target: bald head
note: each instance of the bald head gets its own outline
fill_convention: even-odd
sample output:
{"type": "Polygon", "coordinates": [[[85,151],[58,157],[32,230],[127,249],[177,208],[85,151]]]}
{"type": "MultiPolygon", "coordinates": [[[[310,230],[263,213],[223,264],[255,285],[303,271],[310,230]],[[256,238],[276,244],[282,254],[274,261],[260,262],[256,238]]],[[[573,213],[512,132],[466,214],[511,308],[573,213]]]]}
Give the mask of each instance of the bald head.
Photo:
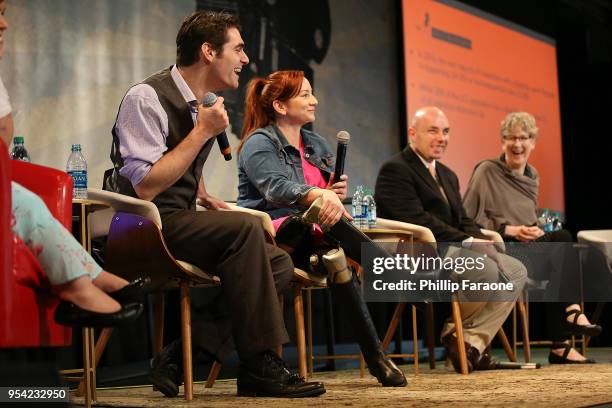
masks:
{"type": "Polygon", "coordinates": [[[423,107],[417,110],[414,115],[411,121],[411,127],[419,127],[424,125],[424,123],[426,127],[430,123],[434,121],[439,116],[444,118],[448,122],[446,116],[442,110],[437,107],[433,106],[429,106],[427,107],[423,107]]]}
{"type": "Polygon", "coordinates": [[[423,158],[428,161],[436,160],[441,158],[445,152],[448,141],[450,131],[450,127],[446,116],[443,111],[436,107],[430,106],[418,109],[415,113],[411,121],[411,125],[408,132],[411,148],[423,158]]]}

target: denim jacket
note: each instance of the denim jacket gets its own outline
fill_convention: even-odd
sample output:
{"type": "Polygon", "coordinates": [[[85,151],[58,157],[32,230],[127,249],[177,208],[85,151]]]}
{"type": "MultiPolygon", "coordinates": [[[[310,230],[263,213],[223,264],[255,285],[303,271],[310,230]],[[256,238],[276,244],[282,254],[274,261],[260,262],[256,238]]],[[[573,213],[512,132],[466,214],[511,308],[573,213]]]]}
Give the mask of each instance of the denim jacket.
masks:
{"type": "MultiPolygon", "coordinates": [[[[257,129],[243,145],[238,160],[238,174],[239,180],[237,205],[244,207],[251,208],[267,212],[274,219],[300,211],[302,208],[296,203],[310,191],[314,186],[305,184],[299,150],[290,144],[279,129],[274,125],[269,125],[264,128],[257,129]]],[[[320,135],[302,128],[301,133],[304,149],[304,158],[322,171],[323,177],[327,180],[335,165],[335,156],[327,141],[320,135]]]]}

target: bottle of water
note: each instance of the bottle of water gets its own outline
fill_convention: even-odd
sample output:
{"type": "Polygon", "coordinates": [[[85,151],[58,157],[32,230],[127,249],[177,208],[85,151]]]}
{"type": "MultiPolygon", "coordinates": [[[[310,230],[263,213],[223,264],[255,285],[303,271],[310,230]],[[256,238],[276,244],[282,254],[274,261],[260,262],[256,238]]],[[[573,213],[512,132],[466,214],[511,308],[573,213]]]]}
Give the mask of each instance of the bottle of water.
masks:
{"type": "Polygon", "coordinates": [[[373,193],[370,189],[364,198],[364,202],[367,202],[367,228],[372,229],[376,227],[377,214],[376,213],[376,203],[373,197],[373,193]]]}
{"type": "Polygon", "coordinates": [[[87,166],[86,161],[81,152],[81,148],[80,144],[73,144],[71,150],[72,151],[67,163],[66,168],[67,173],[73,178],[73,199],[87,199],[87,166]]]}
{"type": "Polygon", "coordinates": [[[24,145],[24,138],[21,136],[15,136],[13,140],[13,147],[10,154],[10,158],[16,160],[27,162],[31,162],[30,157],[24,145]]]}
{"type": "Polygon", "coordinates": [[[553,218],[549,209],[545,208],[541,211],[540,217],[539,215],[538,220],[538,226],[546,233],[552,232],[553,230],[553,218]]]}
{"type": "Polygon", "coordinates": [[[552,212],[552,231],[558,231],[562,229],[563,227],[563,217],[561,213],[559,212],[552,212]]]}
{"type": "Polygon", "coordinates": [[[362,202],[364,194],[363,190],[363,186],[359,185],[356,190],[352,198],[352,211],[353,223],[357,228],[361,229],[362,225],[363,217],[364,215],[362,211],[362,202]]]}
{"type": "Polygon", "coordinates": [[[368,200],[369,191],[365,189],[364,189],[362,201],[362,206],[361,229],[368,229],[368,221],[370,216],[369,199],[368,200]]]}

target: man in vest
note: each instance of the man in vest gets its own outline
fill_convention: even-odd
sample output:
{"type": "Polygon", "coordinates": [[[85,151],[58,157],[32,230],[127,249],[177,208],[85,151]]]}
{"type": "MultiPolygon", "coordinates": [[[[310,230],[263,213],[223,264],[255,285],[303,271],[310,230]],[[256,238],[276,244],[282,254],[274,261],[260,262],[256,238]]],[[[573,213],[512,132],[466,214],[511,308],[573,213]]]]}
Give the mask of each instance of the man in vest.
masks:
{"type": "MultiPolygon", "coordinates": [[[[321,383],[308,383],[288,370],[283,360],[271,350],[289,340],[276,296],[288,286],[293,272],[293,265],[289,256],[283,251],[266,243],[260,221],[251,215],[217,210],[228,205],[207,193],[201,169],[218,135],[230,124],[221,96],[212,107],[205,107],[200,103],[205,93],[237,88],[241,69],[248,62],[236,17],[228,13],[196,12],[184,20],[177,36],[177,55],[176,64],[153,75],[129,89],[122,101],[113,130],[113,145],[111,153],[114,169],[105,179],[106,189],[152,201],[156,204],[162,217],[164,238],[174,256],[220,276],[222,299],[214,301],[216,308],[222,310],[227,318],[193,322],[193,342],[220,361],[235,347],[239,355],[238,394],[283,397],[314,396],[326,392],[321,383]],[[211,211],[196,212],[196,199],[211,211]]],[[[181,378],[181,358],[178,342],[168,345],[154,361],[150,379],[167,397],[177,396],[181,378]]]]}

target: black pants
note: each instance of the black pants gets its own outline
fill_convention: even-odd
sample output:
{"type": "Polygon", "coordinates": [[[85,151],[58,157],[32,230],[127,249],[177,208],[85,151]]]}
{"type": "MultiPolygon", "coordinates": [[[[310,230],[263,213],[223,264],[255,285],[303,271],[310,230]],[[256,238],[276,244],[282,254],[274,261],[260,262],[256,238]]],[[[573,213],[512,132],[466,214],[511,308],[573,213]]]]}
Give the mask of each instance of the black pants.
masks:
{"type": "MultiPolygon", "coordinates": [[[[569,337],[561,325],[565,317],[565,308],[570,305],[575,303],[579,303],[579,284],[575,280],[577,276],[578,264],[578,258],[574,259],[569,259],[565,262],[561,271],[559,292],[559,296],[563,299],[576,299],[568,302],[544,302],[543,305],[545,311],[547,332],[553,342],[560,342],[565,341],[569,337]]],[[[550,243],[574,242],[570,232],[566,230],[560,230],[546,233],[534,242],[552,242],[550,243]]],[[[529,262],[527,263],[529,273],[529,262]]]]}
{"type": "Polygon", "coordinates": [[[282,293],[288,286],[293,274],[293,264],[288,254],[280,249],[266,243],[260,220],[251,215],[237,212],[180,210],[162,214],[163,227],[162,232],[172,254],[178,259],[189,262],[212,274],[219,276],[221,280],[221,295],[207,311],[196,310],[192,319],[192,333],[194,345],[200,346],[222,361],[235,347],[241,359],[289,341],[281,310],[278,303],[277,294],[282,293]]]}

